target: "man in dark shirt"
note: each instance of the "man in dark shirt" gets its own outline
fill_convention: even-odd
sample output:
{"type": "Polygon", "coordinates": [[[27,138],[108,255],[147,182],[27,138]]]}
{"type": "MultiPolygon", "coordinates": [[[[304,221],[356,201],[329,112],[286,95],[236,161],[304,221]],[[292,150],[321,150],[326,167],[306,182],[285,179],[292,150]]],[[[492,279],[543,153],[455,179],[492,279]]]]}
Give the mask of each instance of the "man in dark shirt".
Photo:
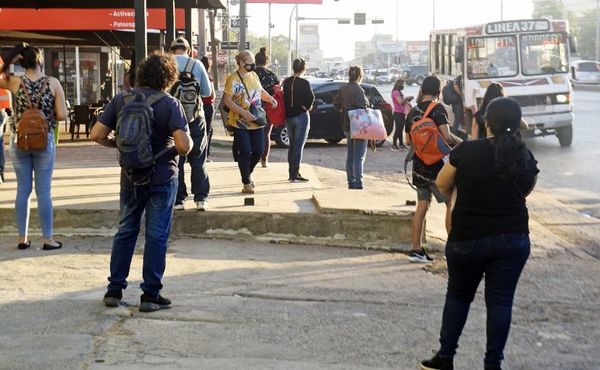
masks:
{"type": "MultiPolygon", "coordinates": [[[[120,206],[120,217],[119,228],[113,240],[110,268],[109,284],[104,299],[104,304],[109,307],[118,307],[122,298],[122,290],[127,287],[127,279],[141,223],[142,216],[145,211],[145,225],[146,229],[144,254],[142,292],[140,310],[148,312],[170,307],[171,301],[159,294],[162,287],[161,280],[165,269],[166,251],[178,182],[178,172],[176,155],[187,155],[192,145],[188,124],[178,100],[166,94],[152,105],[154,116],[152,124],[152,150],[155,155],[169,147],[173,148],[156,159],[150,182],[144,185],[134,184],[123,169],[121,173],[120,206]]],[[[176,81],[178,74],[176,63],[172,56],[156,54],[145,59],[138,67],[136,80],[139,87],[134,89],[133,94],[143,94],[147,97],[165,91],[176,81]]],[[[124,97],[120,93],[106,107],[104,112],[92,129],[91,138],[102,146],[116,147],[115,138],[110,135],[111,131],[115,130],[119,111],[125,104],[124,97]]]]}
{"type": "MultiPolygon", "coordinates": [[[[427,263],[432,261],[421,244],[421,239],[426,215],[433,194],[439,203],[445,202],[447,207],[446,218],[446,227],[449,231],[450,213],[450,201],[441,194],[435,185],[435,180],[444,163],[443,159],[431,165],[426,164],[414,154],[413,165],[413,174],[412,181],[417,190],[417,207],[414,214],[411,248],[408,258],[411,262],[427,263]]],[[[421,101],[408,114],[405,128],[408,142],[412,145],[410,134],[412,125],[421,118],[430,104],[436,104],[432,109],[429,116],[436,124],[442,137],[452,146],[462,141],[450,132],[448,119],[446,111],[442,104],[437,104],[440,93],[441,82],[436,76],[427,76],[423,82],[421,88],[421,101]]]]}

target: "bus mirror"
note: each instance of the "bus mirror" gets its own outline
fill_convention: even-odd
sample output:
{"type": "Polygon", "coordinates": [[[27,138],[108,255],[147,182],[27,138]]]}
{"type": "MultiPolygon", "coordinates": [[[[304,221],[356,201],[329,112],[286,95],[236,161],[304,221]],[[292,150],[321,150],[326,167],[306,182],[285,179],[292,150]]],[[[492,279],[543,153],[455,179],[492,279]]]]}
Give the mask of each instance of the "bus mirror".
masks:
{"type": "Polygon", "coordinates": [[[455,46],[455,63],[463,63],[464,61],[464,50],[463,45],[464,44],[460,43],[455,46]]]}
{"type": "Polygon", "coordinates": [[[577,53],[578,45],[577,38],[574,36],[570,36],[569,38],[570,52],[571,54],[575,54],[577,53]]]}

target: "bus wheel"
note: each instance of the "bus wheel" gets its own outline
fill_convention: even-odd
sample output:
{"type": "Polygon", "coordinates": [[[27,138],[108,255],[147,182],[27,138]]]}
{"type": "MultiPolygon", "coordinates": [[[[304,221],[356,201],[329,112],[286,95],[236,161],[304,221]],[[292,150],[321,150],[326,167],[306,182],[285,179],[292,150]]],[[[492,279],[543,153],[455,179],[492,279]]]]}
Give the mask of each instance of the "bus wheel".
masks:
{"type": "Polygon", "coordinates": [[[557,135],[561,147],[567,147],[571,145],[572,141],[573,132],[572,131],[572,125],[568,125],[570,126],[561,127],[556,129],[557,135]]]}

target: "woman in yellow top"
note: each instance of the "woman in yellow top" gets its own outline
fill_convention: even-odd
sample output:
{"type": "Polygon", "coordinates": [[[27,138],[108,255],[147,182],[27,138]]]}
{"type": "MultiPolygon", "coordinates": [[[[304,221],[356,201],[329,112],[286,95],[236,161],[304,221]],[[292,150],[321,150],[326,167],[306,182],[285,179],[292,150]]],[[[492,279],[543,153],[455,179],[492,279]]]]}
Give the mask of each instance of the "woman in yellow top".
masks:
{"type": "Polygon", "coordinates": [[[238,69],[227,78],[224,89],[223,102],[229,109],[227,125],[231,127],[234,133],[234,146],[237,151],[237,160],[243,184],[242,193],[254,193],[254,182],[251,176],[256,164],[260,161],[264,148],[264,131],[262,126],[253,122],[255,118],[250,111],[251,104],[258,108],[261,108],[261,100],[270,103],[274,107],[278,106],[276,100],[263,89],[255,72],[256,65],[252,55],[249,51],[245,50],[238,53],[235,57],[238,69]]]}

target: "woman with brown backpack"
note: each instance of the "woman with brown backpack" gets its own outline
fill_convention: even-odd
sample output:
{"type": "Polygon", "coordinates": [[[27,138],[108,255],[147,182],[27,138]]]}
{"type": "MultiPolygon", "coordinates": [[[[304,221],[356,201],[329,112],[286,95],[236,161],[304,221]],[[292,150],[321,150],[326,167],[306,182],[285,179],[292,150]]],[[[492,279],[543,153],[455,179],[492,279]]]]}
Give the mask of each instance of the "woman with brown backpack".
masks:
{"type": "Polygon", "coordinates": [[[10,153],[17,178],[17,194],[15,202],[15,209],[18,232],[18,249],[27,249],[32,245],[28,237],[28,228],[30,209],[30,198],[35,173],[35,188],[43,239],[43,250],[51,250],[61,248],[63,244],[53,239],[53,209],[51,195],[51,179],[55,161],[55,151],[54,130],[59,120],[65,120],[67,113],[63,89],[57,79],[43,74],[41,68],[43,61],[41,51],[25,43],[21,43],[14,47],[5,57],[6,64],[1,66],[0,87],[11,91],[14,97],[14,119],[11,123],[10,153]],[[8,74],[10,65],[19,63],[25,70],[25,74],[20,77],[8,74]]]}

